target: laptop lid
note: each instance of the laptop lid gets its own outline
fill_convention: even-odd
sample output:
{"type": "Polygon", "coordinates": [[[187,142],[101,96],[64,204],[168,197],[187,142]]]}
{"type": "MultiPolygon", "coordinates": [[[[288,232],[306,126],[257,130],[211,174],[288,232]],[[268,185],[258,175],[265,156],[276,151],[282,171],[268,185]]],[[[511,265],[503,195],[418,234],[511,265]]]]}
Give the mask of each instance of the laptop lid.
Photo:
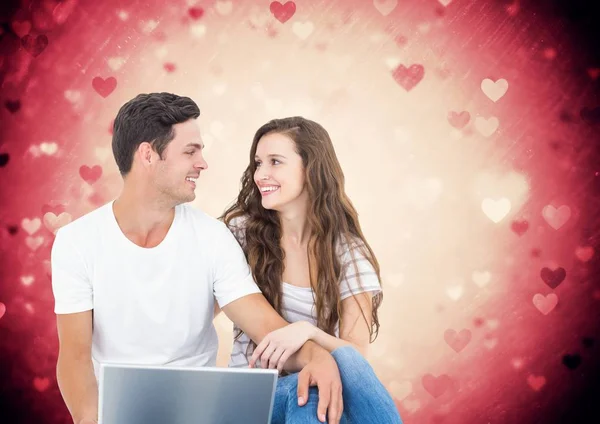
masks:
{"type": "Polygon", "coordinates": [[[278,375],[276,370],[237,368],[144,366],[138,365],[102,364],[100,368],[99,389],[99,424],[235,424],[239,423],[256,424],[270,424],[278,375]]]}

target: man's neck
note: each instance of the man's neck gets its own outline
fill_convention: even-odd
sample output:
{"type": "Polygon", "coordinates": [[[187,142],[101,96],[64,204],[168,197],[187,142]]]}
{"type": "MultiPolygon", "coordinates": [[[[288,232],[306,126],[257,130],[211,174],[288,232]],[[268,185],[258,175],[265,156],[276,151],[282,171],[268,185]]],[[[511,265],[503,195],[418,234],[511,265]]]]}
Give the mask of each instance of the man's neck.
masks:
{"type": "Polygon", "coordinates": [[[116,219],[122,231],[126,234],[135,234],[143,238],[145,236],[165,228],[169,228],[172,223],[174,218],[175,206],[172,202],[169,202],[143,190],[125,185],[121,193],[114,203],[113,210],[116,219]]]}

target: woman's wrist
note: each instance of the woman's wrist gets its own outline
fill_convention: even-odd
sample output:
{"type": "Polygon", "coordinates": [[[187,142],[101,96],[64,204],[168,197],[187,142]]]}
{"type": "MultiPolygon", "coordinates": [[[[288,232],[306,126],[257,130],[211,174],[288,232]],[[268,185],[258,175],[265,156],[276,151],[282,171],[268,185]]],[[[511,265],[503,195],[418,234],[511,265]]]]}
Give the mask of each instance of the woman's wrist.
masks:
{"type": "Polygon", "coordinates": [[[309,322],[308,321],[304,321],[306,329],[307,329],[307,336],[308,334],[307,340],[308,340],[317,341],[315,340],[318,334],[318,328],[309,322]]]}

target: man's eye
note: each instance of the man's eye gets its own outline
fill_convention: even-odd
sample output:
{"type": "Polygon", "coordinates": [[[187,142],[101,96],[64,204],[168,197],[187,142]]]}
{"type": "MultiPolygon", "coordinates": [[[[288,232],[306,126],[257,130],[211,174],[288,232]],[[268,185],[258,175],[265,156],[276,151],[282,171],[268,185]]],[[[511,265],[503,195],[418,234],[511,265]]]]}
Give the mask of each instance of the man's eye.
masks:
{"type": "Polygon", "coordinates": [[[275,159],[273,159],[272,162],[274,165],[281,163],[280,162],[279,160],[275,159]]]}
{"type": "Polygon", "coordinates": [[[255,162],[255,167],[259,168],[258,167],[262,164],[259,162],[255,162]]]}
{"type": "Polygon", "coordinates": [[[190,152],[186,152],[186,154],[191,155],[192,155],[196,152],[192,151],[190,152]]]}

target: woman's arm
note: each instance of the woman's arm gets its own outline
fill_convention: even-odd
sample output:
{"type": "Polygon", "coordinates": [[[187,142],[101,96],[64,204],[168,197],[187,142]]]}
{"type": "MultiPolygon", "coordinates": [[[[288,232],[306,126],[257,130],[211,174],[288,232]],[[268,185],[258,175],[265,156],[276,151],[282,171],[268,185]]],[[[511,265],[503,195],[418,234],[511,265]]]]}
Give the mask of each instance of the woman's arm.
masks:
{"type": "Polygon", "coordinates": [[[356,348],[361,354],[365,355],[370,341],[370,333],[372,305],[372,296],[370,292],[364,292],[347,298],[342,301],[342,308],[341,325],[338,338],[330,335],[324,331],[316,327],[312,326],[313,330],[310,339],[317,343],[330,352],[339,347],[351,345],[356,348]]]}
{"type": "Polygon", "coordinates": [[[285,363],[288,357],[302,347],[306,341],[311,340],[330,352],[342,346],[354,346],[361,354],[365,355],[370,339],[369,329],[371,324],[371,293],[365,292],[342,300],[342,322],[340,330],[340,338],[332,336],[306,321],[299,321],[271,332],[259,343],[250,360],[250,366],[254,367],[256,362],[260,363],[263,368],[278,368],[279,362],[285,363]]]}

